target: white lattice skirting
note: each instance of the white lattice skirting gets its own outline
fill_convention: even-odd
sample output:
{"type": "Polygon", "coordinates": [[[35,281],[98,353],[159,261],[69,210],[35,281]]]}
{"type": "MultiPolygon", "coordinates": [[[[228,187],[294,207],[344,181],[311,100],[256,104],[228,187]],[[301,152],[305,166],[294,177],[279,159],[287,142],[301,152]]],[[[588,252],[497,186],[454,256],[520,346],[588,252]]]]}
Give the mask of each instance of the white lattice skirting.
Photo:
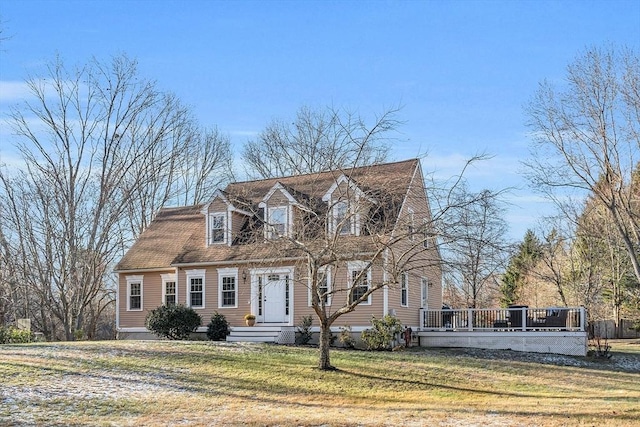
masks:
{"type": "Polygon", "coordinates": [[[282,328],[276,340],[277,344],[294,344],[295,342],[295,331],[294,327],[282,327],[282,328]]]}
{"type": "Polygon", "coordinates": [[[522,332],[449,332],[418,332],[420,345],[426,347],[460,347],[513,350],[515,351],[586,356],[588,343],[586,332],[570,332],[566,331],[552,332],[536,332],[532,331],[522,332]]]}

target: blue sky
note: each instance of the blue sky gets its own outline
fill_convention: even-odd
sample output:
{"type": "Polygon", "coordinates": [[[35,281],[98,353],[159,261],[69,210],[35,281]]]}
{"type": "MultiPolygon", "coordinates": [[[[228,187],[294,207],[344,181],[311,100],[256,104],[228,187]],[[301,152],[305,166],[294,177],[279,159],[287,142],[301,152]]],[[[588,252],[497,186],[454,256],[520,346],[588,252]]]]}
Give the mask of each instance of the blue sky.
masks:
{"type": "MultiPolygon", "coordinates": [[[[398,117],[402,121],[392,155],[395,161],[430,153],[424,161],[425,172],[435,171],[443,178],[458,173],[465,159],[481,151],[495,156],[469,171],[468,178],[473,189],[519,187],[511,192],[505,216],[511,225],[511,237],[519,240],[549,208],[526,185],[519,172],[519,162],[527,157],[528,138],[523,107],[542,79],[561,82],[567,65],[587,46],[611,43],[637,48],[640,44],[640,0],[574,1],[160,1],[63,1],[1,0],[0,15],[7,39],[0,48],[0,114],[24,97],[23,79],[40,73],[44,64],[58,54],[69,64],[81,64],[93,56],[105,60],[121,52],[138,59],[142,75],[156,80],[161,88],[173,92],[193,109],[204,126],[216,126],[229,135],[236,148],[260,131],[273,118],[290,119],[302,105],[321,108],[328,105],[356,111],[371,119],[386,108],[403,105],[398,117]]],[[[9,162],[12,155],[10,131],[5,123],[0,123],[0,162],[9,162]]]]}

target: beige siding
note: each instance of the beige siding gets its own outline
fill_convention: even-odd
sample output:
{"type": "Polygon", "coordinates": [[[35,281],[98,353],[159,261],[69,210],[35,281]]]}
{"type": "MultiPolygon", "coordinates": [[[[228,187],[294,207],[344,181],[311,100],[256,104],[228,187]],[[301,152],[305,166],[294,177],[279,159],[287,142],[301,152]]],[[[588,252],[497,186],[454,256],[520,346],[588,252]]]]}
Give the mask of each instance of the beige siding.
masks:
{"type": "Polygon", "coordinates": [[[162,305],[162,281],[161,274],[171,273],[175,270],[167,270],[152,272],[119,274],[119,326],[123,328],[140,327],[144,327],[145,319],[149,311],[161,305],[162,305]],[[142,293],[142,311],[127,311],[128,298],[127,291],[127,276],[142,276],[143,280],[142,293]]]}
{"type": "Polygon", "coordinates": [[[232,240],[237,237],[246,221],[247,221],[247,217],[244,215],[237,212],[232,212],[231,217],[232,226],[231,230],[232,236],[232,240]]]}
{"type": "Polygon", "coordinates": [[[403,265],[396,266],[401,271],[409,271],[409,307],[401,307],[400,277],[398,277],[399,284],[389,287],[389,309],[395,309],[397,317],[406,325],[418,325],[421,300],[421,277],[427,278],[432,285],[428,289],[428,309],[442,308],[442,276],[440,255],[433,241],[429,241],[427,249],[423,246],[424,235],[417,233],[412,237],[407,234],[411,225],[415,231],[421,230],[425,221],[430,222],[431,215],[425,191],[423,178],[418,170],[405,199],[396,226],[396,235],[405,235],[406,237],[392,250],[398,259],[401,255],[411,253],[410,261],[403,265]]]}
{"type": "MultiPolygon", "coordinates": [[[[238,267],[238,275],[236,284],[238,293],[238,304],[237,308],[223,307],[219,307],[219,277],[218,268],[214,267],[201,268],[181,268],[179,274],[179,280],[181,296],[181,301],[186,302],[187,294],[189,285],[187,282],[187,270],[205,270],[205,306],[202,308],[193,308],[202,318],[204,327],[208,324],[212,316],[216,311],[224,315],[231,326],[238,326],[244,324],[244,315],[249,313],[250,289],[249,283],[243,283],[242,273],[243,269],[238,267]]],[[[230,268],[233,266],[226,266],[220,268],[230,268]]]]}
{"type": "Polygon", "coordinates": [[[209,215],[210,214],[218,212],[226,212],[227,210],[227,204],[220,198],[216,198],[210,205],[208,211],[209,215]]]}
{"type": "Polygon", "coordinates": [[[270,207],[275,207],[286,206],[290,203],[289,202],[288,198],[280,191],[275,191],[271,196],[266,202],[269,208],[270,207]]]}
{"type": "MultiPolygon", "coordinates": [[[[370,326],[371,316],[382,317],[383,313],[383,289],[379,289],[371,295],[371,305],[365,305],[362,304],[357,307],[354,312],[343,315],[339,317],[334,326],[350,325],[355,326],[370,326]]],[[[294,317],[294,323],[299,324],[303,316],[312,315],[314,318],[314,325],[317,325],[317,320],[313,308],[309,306],[309,288],[306,269],[306,264],[300,262],[296,268],[296,287],[294,296],[295,300],[294,317]]],[[[349,279],[349,272],[346,263],[336,268],[331,268],[332,287],[335,292],[332,297],[332,303],[328,310],[329,312],[333,312],[345,305],[346,301],[349,279]]],[[[373,266],[371,274],[371,283],[380,283],[384,277],[380,266],[373,266]]]]}

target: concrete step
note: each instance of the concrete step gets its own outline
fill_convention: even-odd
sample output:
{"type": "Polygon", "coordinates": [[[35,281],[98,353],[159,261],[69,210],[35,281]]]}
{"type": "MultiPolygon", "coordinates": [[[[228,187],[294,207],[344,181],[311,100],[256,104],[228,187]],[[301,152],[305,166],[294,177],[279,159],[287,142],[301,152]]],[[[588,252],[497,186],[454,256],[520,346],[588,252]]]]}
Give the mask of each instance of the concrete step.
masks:
{"type": "Polygon", "coordinates": [[[269,336],[237,336],[229,335],[226,339],[227,342],[276,342],[277,337],[269,336]]]}
{"type": "Polygon", "coordinates": [[[245,332],[240,332],[234,331],[228,336],[241,337],[250,337],[254,336],[259,337],[278,337],[280,333],[278,332],[263,332],[259,333],[245,332]]]}
{"type": "Polygon", "coordinates": [[[252,327],[246,326],[242,327],[231,327],[232,331],[243,332],[280,332],[282,328],[281,326],[254,326],[252,327]]]}
{"type": "Polygon", "coordinates": [[[295,333],[292,326],[269,326],[257,325],[259,326],[247,327],[231,327],[231,334],[227,337],[227,341],[232,342],[274,342],[282,344],[289,344],[295,342],[295,333]]]}

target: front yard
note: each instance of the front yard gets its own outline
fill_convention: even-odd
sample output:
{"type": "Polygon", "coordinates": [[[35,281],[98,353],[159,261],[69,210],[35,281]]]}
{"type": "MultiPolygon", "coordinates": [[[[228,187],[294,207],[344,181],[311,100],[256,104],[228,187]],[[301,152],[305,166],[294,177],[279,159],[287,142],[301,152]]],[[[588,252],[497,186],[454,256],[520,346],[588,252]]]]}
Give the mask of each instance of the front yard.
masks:
{"type": "Polygon", "coordinates": [[[0,425],[213,425],[372,425],[438,425],[442,426],[475,425],[503,426],[632,425],[640,416],[640,340],[613,342],[613,359],[595,360],[576,357],[469,349],[416,349],[391,353],[333,350],[332,361],[339,371],[323,372],[315,369],[317,353],[316,349],[282,346],[200,342],[135,341],[52,343],[0,345],[0,425]]]}

